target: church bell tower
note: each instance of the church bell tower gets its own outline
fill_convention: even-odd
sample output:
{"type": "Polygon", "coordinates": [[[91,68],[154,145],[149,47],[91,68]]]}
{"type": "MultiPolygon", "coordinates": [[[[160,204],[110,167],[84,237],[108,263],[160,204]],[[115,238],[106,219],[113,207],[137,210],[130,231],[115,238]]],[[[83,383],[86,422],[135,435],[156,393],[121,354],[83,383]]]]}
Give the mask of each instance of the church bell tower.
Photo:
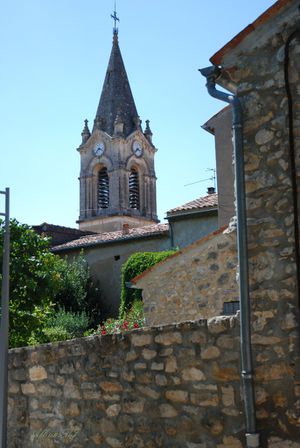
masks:
{"type": "MultiPolygon", "coordinates": [[[[80,204],[79,229],[97,232],[108,232],[122,229],[124,225],[130,228],[144,226],[158,222],[156,207],[156,179],[154,167],[154,157],[157,150],[152,142],[152,133],[147,119],[144,131],[137,111],[118,43],[118,31],[115,25],[113,33],[113,44],[106,74],[92,132],[90,132],[87,119],[82,132],[82,142],[78,150],[80,154],[81,165],[80,178],[80,204]]],[[[116,24],[116,12],[113,17],[116,24]]]]}

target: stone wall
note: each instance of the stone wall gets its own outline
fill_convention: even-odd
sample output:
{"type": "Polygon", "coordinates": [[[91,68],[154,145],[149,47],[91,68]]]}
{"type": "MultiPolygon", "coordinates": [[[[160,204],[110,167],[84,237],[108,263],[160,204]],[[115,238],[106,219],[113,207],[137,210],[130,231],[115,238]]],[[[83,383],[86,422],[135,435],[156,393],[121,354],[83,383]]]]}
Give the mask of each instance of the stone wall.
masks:
{"type": "MultiPolygon", "coordinates": [[[[239,375],[239,316],[231,316],[135,331],[128,334],[86,338],[35,347],[9,350],[9,415],[8,448],[94,447],[113,448],[239,448],[245,447],[243,408],[239,375]]],[[[298,433],[295,428],[297,424],[291,408],[289,386],[292,380],[292,369],[281,354],[281,343],[266,335],[263,339],[254,334],[253,343],[265,347],[265,368],[262,360],[256,371],[256,387],[257,415],[262,438],[261,448],[300,448],[298,433]],[[277,360],[270,369],[266,356],[271,349],[277,354],[277,360]]]]}
{"type": "MultiPolygon", "coordinates": [[[[288,117],[291,113],[288,103],[285,81],[285,47],[289,38],[296,29],[300,29],[299,2],[293,0],[279,1],[250,28],[212,58],[212,62],[222,67],[222,79],[219,79],[220,85],[236,92],[243,106],[244,128],[244,151],[248,237],[248,250],[252,323],[254,335],[254,346],[253,355],[258,381],[265,383],[272,381],[274,386],[270,391],[275,407],[280,408],[284,401],[288,400],[290,404],[285,420],[274,418],[272,423],[279,427],[283,435],[288,433],[287,421],[300,430],[300,412],[299,389],[300,385],[299,324],[296,317],[299,310],[299,299],[297,288],[295,222],[292,184],[293,180],[289,138],[290,134],[288,117]],[[289,375],[288,383],[280,377],[284,369],[289,375]],[[268,378],[264,377],[268,365],[268,378]]],[[[292,94],[296,172],[299,199],[300,175],[300,124],[299,120],[300,98],[299,84],[300,80],[299,54],[300,50],[300,40],[299,35],[290,44],[289,76],[288,83],[292,94]]],[[[258,413],[259,418],[268,418],[269,410],[267,405],[261,408],[258,413]]]]}
{"type": "Polygon", "coordinates": [[[133,332],[125,335],[94,337],[30,348],[10,350],[9,364],[9,447],[100,447],[107,448],[162,447],[166,448],[241,447],[239,439],[243,440],[243,419],[240,395],[239,366],[238,320],[234,318],[221,318],[214,320],[197,322],[133,332]]]}
{"type": "Polygon", "coordinates": [[[132,280],[133,286],[142,290],[146,322],[149,326],[167,323],[176,323],[188,320],[196,320],[202,318],[210,318],[214,316],[223,314],[224,302],[233,302],[239,300],[236,273],[237,258],[236,249],[236,233],[232,228],[224,230],[223,228],[207,236],[185,248],[132,280]]]}

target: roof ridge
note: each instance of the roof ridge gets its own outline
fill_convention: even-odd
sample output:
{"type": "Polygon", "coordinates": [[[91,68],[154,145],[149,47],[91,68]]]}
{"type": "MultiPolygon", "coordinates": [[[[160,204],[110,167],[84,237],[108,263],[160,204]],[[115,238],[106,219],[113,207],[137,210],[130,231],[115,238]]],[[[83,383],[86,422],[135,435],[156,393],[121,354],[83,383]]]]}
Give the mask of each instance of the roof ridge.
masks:
{"type": "Polygon", "coordinates": [[[129,229],[129,233],[124,233],[121,229],[113,232],[105,232],[92,235],[87,235],[63,244],[51,247],[54,252],[65,250],[77,249],[81,247],[91,246],[103,243],[107,243],[126,240],[134,238],[144,237],[150,234],[157,235],[169,231],[169,225],[166,223],[160,223],[156,224],[151,224],[146,226],[133,228],[129,229]]]}
{"type": "Polygon", "coordinates": [[[167,216],[168,216],[173,213],[179,211],[184,211],[192,208],[195,209],[214,208],[218,206],[218,193],[212,193],[198,198],[197,198],[182,205],[174,208],[167,211],[167,216]]]}

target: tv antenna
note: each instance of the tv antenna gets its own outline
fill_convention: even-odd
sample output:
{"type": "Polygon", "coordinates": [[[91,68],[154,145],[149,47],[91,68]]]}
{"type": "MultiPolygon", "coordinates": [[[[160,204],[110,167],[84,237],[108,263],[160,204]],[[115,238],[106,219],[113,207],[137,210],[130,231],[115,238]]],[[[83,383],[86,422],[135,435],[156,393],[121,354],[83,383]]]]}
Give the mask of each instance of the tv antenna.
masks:
{"type": "Polygon", "coordinates": [[[210,180],[212,180],[214,183],[214,188],[216,192],[216,170],[211,168],[208,168],[204,171],[210,171],[212,172],[212,176],[208,178],[199,180],[191,183],[185,184],[184,187],[192,185],[203,182],[210,180]]]}

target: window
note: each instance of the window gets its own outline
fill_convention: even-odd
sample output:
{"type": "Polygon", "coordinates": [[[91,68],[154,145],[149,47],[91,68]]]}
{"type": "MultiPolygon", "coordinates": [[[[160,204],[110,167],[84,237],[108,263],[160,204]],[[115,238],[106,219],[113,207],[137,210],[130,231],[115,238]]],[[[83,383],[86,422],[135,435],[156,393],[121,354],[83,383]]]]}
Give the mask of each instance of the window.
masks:
{"type": "Polygon", "coordinates": [[[226,302],[224,303],[223,314],[226,315],[231,315],[236,314],[236,312],[240,309],[240,305],[239,301],[234,301],[232,302],[226,302]]]}
{"type": "Polygon", "coordinates": [[[109,179],[107,171],[107,168],[104,167],[99,171],[98,176],[98,207],[99,209],[103,209],[108,208],[109,204],[109,179]]]}
{"type": "Polygon", "coordinates": [[[133,209],[139,210],[139,205],[140,207],[139,200],[139,183],[138,172],[134,169],[132,169],[130,173],[129,180],[129,207],[133,209]]]}

